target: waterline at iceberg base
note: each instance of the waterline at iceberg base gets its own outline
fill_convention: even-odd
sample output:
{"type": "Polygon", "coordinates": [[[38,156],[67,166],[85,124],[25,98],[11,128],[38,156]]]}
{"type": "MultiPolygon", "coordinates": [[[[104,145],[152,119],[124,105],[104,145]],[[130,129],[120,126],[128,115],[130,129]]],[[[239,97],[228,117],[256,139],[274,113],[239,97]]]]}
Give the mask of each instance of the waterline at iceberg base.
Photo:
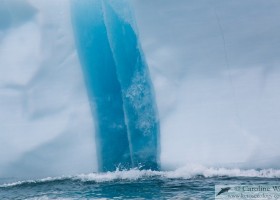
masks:
{"type": "Polygon", "coordinates": [[[279,137],[280,121],[280,94],[278,89],[280,82],[280,50],[277,45],[280,41],[279,2],[275,0],[223,1],[216,0],[209,2],[174,0],[38,0],[0,0],[0,199],[211,199],[215,198],[215,185],[233,185],[248,184],[275,185],[279,182],[280,154],[279,137]]]}
{"type": "Polygon", "coordinates": [[[17,198],[22,199],[112,199],[198,199],[202,200],[207,199],[215,199],[215,190],[213,189],[215,185],[232,185],[249,184],[262,185],[266,184],[266,186],[277,185],[279,181],[280,174],[279,170],[248,170],[217,168],[209,168],[197,165],[191,165],[172,171],[157,171],[133,169],[129,170],[101,173],[82,174],[74,176],[49,177],[44,179],[20,181],[3,184],[0,184],[0,194],[2,198],[13,199],[17,198]]]}

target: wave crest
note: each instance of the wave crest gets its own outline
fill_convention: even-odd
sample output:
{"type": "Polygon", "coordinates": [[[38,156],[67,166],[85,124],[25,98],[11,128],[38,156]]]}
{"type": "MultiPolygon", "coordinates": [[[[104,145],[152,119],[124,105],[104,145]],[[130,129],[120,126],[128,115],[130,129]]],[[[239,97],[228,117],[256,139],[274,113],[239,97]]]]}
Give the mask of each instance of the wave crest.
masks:
{"type": "Polygon", "coordinates": [[[36,180],[19,181],[11,183],[7,183],[0,185],[0,188],[8,187],[12,187],[25,184],[35,184],[40,183],[62,181],[66,180],[87,182],[91,181],[100,183],[120,180],[124,180],[133,181],[141,179],[157,178],[168,179],[189,179],[198,177],[198,176],[206,178],[219,177],[237,177],[276,178],[280,178],[280,170],[274,169],[263,169],[259,170],[253,169],[246,169],[231,168],[219,168],[207,167],[199,165],[192,165],[179,168],[173,171],[163,171],[141,170],[137,169],[123,170],[117,170],[113,172],[99,173],[82,174],[73,176],[49,177],[47,178],[36,180]]]}

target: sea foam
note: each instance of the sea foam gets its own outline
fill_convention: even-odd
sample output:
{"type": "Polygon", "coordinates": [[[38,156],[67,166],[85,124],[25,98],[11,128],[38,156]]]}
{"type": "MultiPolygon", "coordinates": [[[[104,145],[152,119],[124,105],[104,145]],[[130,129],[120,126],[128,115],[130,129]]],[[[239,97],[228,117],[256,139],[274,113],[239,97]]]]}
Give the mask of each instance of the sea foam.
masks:
{"type": "Polygon", "coordinates": [[[261,170],[253,169],[224,168],[207,167],[200,165],[192,165],[188,166],[185,166],[172,171],[158,171],[133,169],[127,170],[117,170],[113,172],[99,173],[82,174],[70,176],[51,177],[35,180],[18,181],[16,182],[0,184],[0,188],[20,186],[21,185],[39,184],[44,183],[49,183],[59,181],[72,181],[91,182],[104,183],[102,182],[125,181],[135,181],[141,179],[192,179],[198,177],[210,178],[221,177],[240,177],[263,178],[280,178],[280,170],[274,169],[259,169],[261,170]]]}

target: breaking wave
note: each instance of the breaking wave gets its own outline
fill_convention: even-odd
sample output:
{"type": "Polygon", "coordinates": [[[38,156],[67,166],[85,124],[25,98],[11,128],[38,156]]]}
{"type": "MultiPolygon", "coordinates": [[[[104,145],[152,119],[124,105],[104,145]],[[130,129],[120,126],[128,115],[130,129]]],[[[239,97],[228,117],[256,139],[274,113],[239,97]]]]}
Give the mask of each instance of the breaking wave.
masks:
{"type": "Polygon", "coordinates": [[[205,178],[224,177],[240,177],[263,178],[280,178],[280,170],[274,169],[263,169],[257,170],[257,169],[219,168],[207,167],[198,165],[194,166],[193,165],[180,168],[173,171],[158,171],[133,169],[129,170],[117,170],[113,172],[83,174],[71,176],[51,177],[35,180],[18,181],[11,183],[7,183],[0,185],[0,188],[13,187],[23,185],[37,184],[57,182],[64,181],[97,182],[97,183],[119,181],[125,180],[128,181],[135,181],[141,179],[191,179],[199,177],[205,178]]]}

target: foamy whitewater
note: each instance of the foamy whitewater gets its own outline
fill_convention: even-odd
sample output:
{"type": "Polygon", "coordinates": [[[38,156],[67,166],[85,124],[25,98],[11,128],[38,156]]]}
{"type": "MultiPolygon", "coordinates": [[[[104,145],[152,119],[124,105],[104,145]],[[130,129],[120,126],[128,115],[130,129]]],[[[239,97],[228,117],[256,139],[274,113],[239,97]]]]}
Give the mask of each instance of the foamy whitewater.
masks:
{"type": "Polygon", "coordinates": [[[173,171],[160,171],[144,170],[134,169],[121,171],[119,170],[113,172],[99,173],[82,174],[73,176],[49,177],[41,179],[36,180],[32,180],[20,181],[9,183],[5,183],[0,185],[1,188],[12,187],[21,185],[36,184],[67,180],[79,181],[84,182],[94,182],[98,183],[118,181],[135,181],[143,179],[194,179],[197,177],[209,178],[218,177],[228,177],[267,178],[280,178],[280,170],[271,169],[267,169],[257,170],[253,169],[243,170],[239,169],[217,168],[209,168],[202,166],[194,165],[183,167],[173,171]]]}
{"type": "MultiPolygon", "coordinates": [[[[216,168],[209,168],[198,165],[192,165],[183,167],[173,171],[159,171],[132,169],[130,170],[101,173],[82,174],[73,176],[50,177],[36,180],[19,181],[7,183],[1,183],[0,188],[0,199],[32,199],[36,200],[45,199],[134,199],[214,199],[214,184],[240,184],[246,182],[246,184],[276,184],[280,179],[280,170],[270,169],[255,170],[255,169],[242,170],[238,169],[216,168]]],[[[2,182],[8,181],[6,180],[0,180],[2,182]]]]}

